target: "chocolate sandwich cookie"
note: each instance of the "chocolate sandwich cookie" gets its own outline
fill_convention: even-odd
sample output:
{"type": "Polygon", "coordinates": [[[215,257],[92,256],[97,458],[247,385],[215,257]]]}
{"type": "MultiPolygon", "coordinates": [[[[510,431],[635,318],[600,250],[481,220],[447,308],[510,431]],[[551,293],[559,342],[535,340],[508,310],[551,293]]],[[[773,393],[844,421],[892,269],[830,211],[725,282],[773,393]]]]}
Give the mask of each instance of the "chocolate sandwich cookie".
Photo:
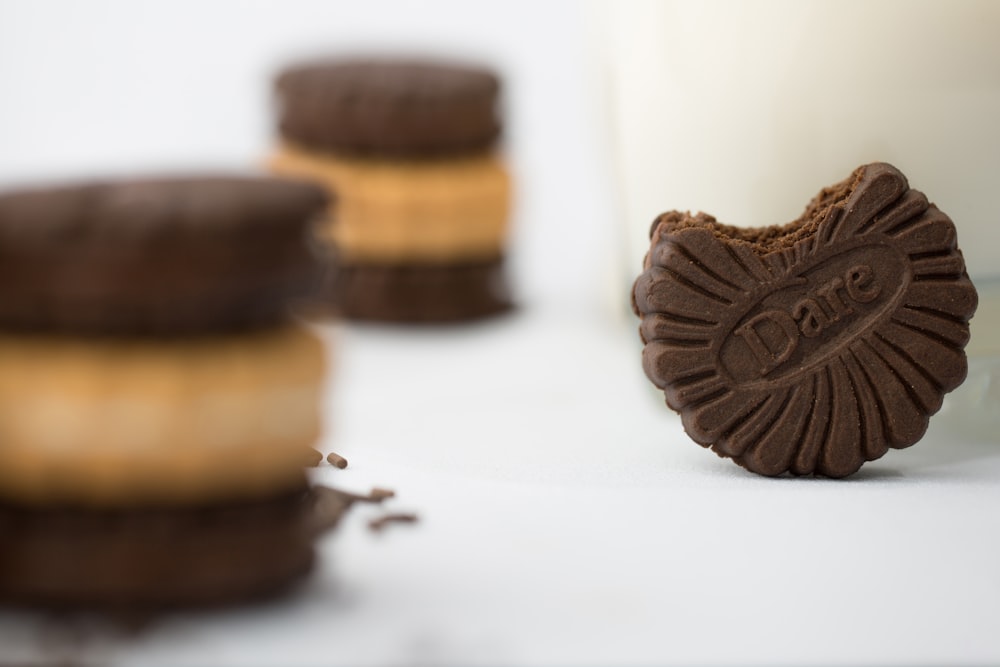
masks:
{"type": "Polygon", "coordinates": [[[964,381],[967,365],[964,350],[978,299],[967,273],[952,221],[888,163],[861,166],[846,180],[819,192],[800,218],[784,226],[739,228],[721,224],[707,214],[664,213],[654,222],[649,253],[633,290],[634,311],[641,317],[644,370],[656,386],[664,390],[668,406],[679,412],[690,438],[756,473],[844,477],[893,448],[904,448],[920,440],[931,416],[941,408],[943,395],[964,381]]]}
{"type": "Polygon", "coordinates": [[[303,478],[300,490],[252,500],[187,507],[143,507],[97,510],[64,506],[42,507],[0,503],[0,603],[61,608],[134,609],[160,610],[165,607],[229,604],[280,592],[309,572],[313,559],[313,539],[324,529],[332,527],[352,502],[349,496],[306,490],[303,478]]]}
{"type": "Polygon", "coordinates": [[[477,319],[505,312],[513,306],[505,284],[502,259],[496,259],[488,262],[438,266],[429,265],[391,266],[360,264],[348,264],[339,267],[332,289],[332,303],[340,314],[351,319],[388,322],[442,323],[477,319]]]}
{"type": "Polygon", "coordinates": [[[311,180],[337,194],[337,208],[320,227],[317,239],[329,250],[334,288],[329,290],[335,310],[348,318],[397,322],[445,322],[475,319],[507,309],[510,304],[497,258],[503,256],[510,205],[510,179],[503,161],[493,151],[500,129],[496,106],[500,80],[491,72],[478,68],[421,61],[344,59],[302,65],[283,72],[275,84],[280,103],[280,144],[268,164],[277,173],[311,180]]]}
{"type": "Polygon", "coordinates": [[[495,110],[499,88],[498,78],[486,69],[425,61],[371,59],[318,62],[292,68],[282,73],[276,82],[280,105],[280,133],[290,143],[337,153],[403,156],[423,156],[474,152],[488,148],[498,137],[500,127],[495,110]]]}
{"type": "Polygon", "coordinates": [[[277,324],[287,319],[290,305],[313,294],[320,272],[307,241],[307,231],[327,206],[327,195],[314,185],[278,179],[239,177],[205,177],[98,183],[0,194],[0,327],[8,330],[95,334],[197,334],[277,324]]]}

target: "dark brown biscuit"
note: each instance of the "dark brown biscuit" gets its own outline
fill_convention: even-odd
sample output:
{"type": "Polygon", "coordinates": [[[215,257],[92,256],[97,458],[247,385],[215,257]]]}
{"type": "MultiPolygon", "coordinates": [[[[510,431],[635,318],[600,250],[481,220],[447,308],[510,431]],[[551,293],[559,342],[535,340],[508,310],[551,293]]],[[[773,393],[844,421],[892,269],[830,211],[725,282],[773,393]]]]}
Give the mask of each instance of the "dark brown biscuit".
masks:
{"type": "Polygon", "coordinates": [[[344,153],[387,156],[428,156],[485,150],[495,142],[500,128],[496,110],[499,82],[494,74],[485,69],[431,62],[396,60],[344,60],[307,64],[289,69],[279,76],[276,86],[280,101],[280,132],[287,140],[308,148],[344,153]]]}
{"type": "Polygon", "coordinates": [[[295,494],[249,502],[193,508],[144,508],[113,510],[31,507],[0,502],[0,603],[56,608],[151,609],[229,604],[280,592],[307,573],[313,563],[313,540],[319,531],[333,526],[353,501],[337,493],[302,491],[295,494]]]}
{"type": "Polygon", "coordinates": [[[269,178],[211,177],[92,184],[0,194],[0,326],[14,330],[58,330],[70,333],[121,334],[189,334],[274,324],[287,319],[290,304],[310,294],[317,285],[318,269],[307,239],[310,226],[326,207],[326,195],[314,185],[269,178]]]}
{"type": "Polygon", "coordinates": [[[333,286],[332,301],[337,312],[348,319],[390,322],[436,323],[474,320],[508,311],[512,305],[503,274],[503,261],[499,259],[485,263],[445,266],[399,266],[345,265],[338,268],[333,286]]]}
{"type": "Polygon", "coordinates": [[[644,371],[665,392],[667,404],[681,415],[687,433],[699,443],[753,471],[763,474],[847,476],[892,448],[911,446],[923,436],[929,417],[940,408],[943,395],[963,382],[967,369],[964,349],[978,298],[956,244],[955,226],[892,166],[878,163],[859,167],[846,181],[821,191],[798,220],[784,226],[744,229],[718,224],[711,216],[666,212],[653,223],[651,248],[633,291],[634,309],[641,318],[644,371]]]}

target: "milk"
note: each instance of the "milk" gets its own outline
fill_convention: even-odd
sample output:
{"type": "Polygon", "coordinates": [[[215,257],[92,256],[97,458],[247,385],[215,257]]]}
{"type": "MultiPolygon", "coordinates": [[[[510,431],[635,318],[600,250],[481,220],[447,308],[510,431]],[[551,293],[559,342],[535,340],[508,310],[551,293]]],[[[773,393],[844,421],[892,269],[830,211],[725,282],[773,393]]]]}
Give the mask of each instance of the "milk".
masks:
{"type": "Polygon", "coordinates": [[[878,160],[892,163],[954,219],[972,277],[1000,276],[1000,1],[841,0],[736,2],[717,0],[681,1],[616,3],[603,9],[611,131],[631,262],[637,267],[645,248],[651,219],[666,209],[703,210],[730,224],[753,225],[783,223],[796,218],[809,199],[823,186],[841,180],[860,164],[878,160]]]}

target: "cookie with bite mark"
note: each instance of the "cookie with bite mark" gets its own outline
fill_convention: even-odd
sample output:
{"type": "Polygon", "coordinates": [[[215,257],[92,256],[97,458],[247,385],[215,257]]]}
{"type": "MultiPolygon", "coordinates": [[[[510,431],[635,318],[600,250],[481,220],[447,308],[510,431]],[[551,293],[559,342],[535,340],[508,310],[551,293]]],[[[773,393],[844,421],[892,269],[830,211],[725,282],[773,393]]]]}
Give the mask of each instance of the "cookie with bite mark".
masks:
{"type": "Polygon", "coordinates": [[[652,226],[650,248],[632,294],[644,346],[643,365],[649,379],[665,393],[667,405],[680,413],[687,434],[698,443],[752,471],[766,475],[794,474],[845,477],[891,449],[907,447],[919,441],[946,394],[966,378],[969,322],[977,307],[977,293],[967,274],[953,222],[889,164],[877,163],[859,167],[847,180],[822,190],[798,219],[784,226],[741,228],[721,224],[709,215],[672,211],[659,216],[652,226]]]}

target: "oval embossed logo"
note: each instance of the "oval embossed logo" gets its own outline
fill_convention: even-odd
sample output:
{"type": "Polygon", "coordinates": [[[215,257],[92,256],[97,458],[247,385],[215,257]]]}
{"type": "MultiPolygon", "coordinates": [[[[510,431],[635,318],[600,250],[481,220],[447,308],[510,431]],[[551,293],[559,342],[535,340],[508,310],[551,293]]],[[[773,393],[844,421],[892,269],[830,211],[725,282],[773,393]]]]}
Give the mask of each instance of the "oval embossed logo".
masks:
{"type": "Polygon", "coordinates": [[[720,364],[737,385],[766,379],[775,381],[809,370],[836,352],[842,343],[868,327],[885,311],[893,306],[906,281],[906,264],[900,253],[884,245],[859,247],[834,256],[790,276],[739,320],[723,341],[719,356],[720,364]]]}

